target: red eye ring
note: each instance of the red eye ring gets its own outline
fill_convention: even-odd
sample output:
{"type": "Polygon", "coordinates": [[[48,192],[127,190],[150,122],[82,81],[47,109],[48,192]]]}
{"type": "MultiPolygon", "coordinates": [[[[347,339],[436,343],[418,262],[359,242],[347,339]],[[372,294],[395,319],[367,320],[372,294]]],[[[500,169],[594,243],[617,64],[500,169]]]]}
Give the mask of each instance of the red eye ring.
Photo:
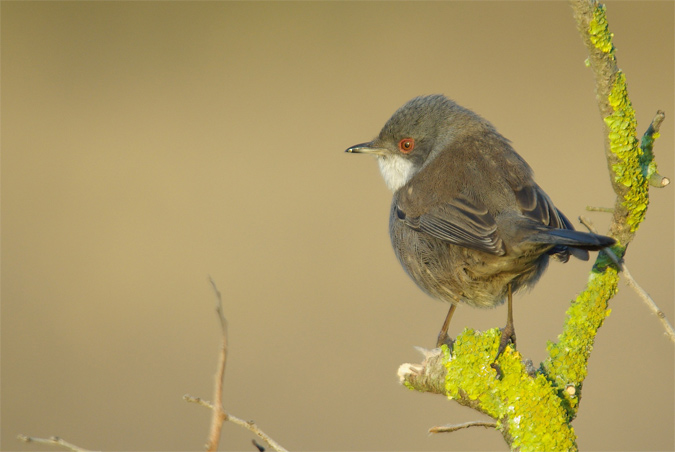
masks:
{"type": "Polygon", "coordinates": [[[401,153],[407,154],[411,152],[414,148],[415,144],[415,142],[413,138],[405,138],[401,140],[400,140],[398,144],[399,149],[401,153]]]}

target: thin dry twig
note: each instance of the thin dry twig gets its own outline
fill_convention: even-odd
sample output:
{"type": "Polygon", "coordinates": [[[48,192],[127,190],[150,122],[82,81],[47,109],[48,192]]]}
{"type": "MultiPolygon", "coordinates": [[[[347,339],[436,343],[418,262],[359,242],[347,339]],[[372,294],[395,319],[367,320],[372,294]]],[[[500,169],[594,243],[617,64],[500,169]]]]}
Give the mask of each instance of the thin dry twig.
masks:
{"type": "Polygon", "coordinates": [[[614,212],[614,208],[602,207],[590,206],[586,206],[586,210],[589,211],[603,212],[608,213],[612,213],[614,212]]]}
{"type": "Polygon", "coordinates": [[[622,267],[622,273],[623,273],[627,284],[636,291],[639,296],[647,305],[651,311],[655,314],[662,324],[665,331],[671,342],[675,343],[675,330],[666,317],[665,313],[658,307],[651,297],[633,278],[625,264],[622,267]]]}
{"type": "MultiPolygon", "coordinates": [[[[226,414],[227,418],[226,420],[243,427],[247,429],[256,435],[264,441],[274,450],[278,452],[289,452],[260,429],[254,421],[247,421],[230,414],[226,414]]],[[[213,403],[187,394],[182,397],[186,402],[193,403],[203,406],[211,410],[215,410],[216,408],[213,403]]]]}
{"type": "Polygon", "coordinates": [[[429,429],[429,433],[435,434],[436,433],[447,433],[471,427],[497,428],[497,424],[494,422],[473,421],[460,424],[452,424],[443,426],[433,427],[429,429]]]}
{"type": "Polygon", "coordinates": [[[286,449],[275,441],[260,429],[254,421],[247,421],[232,415],[228,415],[228,420],[247,429],[256,435],[261,439],[267,443],[272,449],[278,452],[288,452],[286,449]]]}
{"type": "MultiPolygon", "coordinates": [[[[626,284],[636,291],[638,295],[645,303],[652,312],[657,316],[665,330],[666,334],[673,343],[675,343],[675,330],[668,320],[664,312],[658,306],[651,297],[636,281],[631,274],[624,262],[621,262],[611,249],[607,248],[602,250],[614,263],[623,273],[626,284]]],[[[579,221],[591,232],[598,233],[592,222],[586,217],[580,216],[579,221]]]]}
{"type": "Polygon", "coordinates": [[[60,446],[72,451],[77,452],[93,452],[68,442],[59,437],[55,436],[48,438],[31,437],[24,435],[20,434],[17,438],[22,441],[28,443],[32,442],[35,443],[44,444],[52,446],[60,446]]]}
{"type": "Polygon", "coordinates": [[[216,310],[221,324],[222,338],[222,345],[219,355],[214,387],[214,402],[210,402],[203,399],[186,394],[182,397],[186,402],[195,403],[210,409],[213,413],[212,417],[211,428],[209,433],[208,442],[206,446],[208,451],[213,451],[217,450],[221,435],[222,427],[225,421],[229,421],[235,424],[246,428],[268,444],[272,449],[278,452],[286,452],[288,451],[262,431],[253,421],[247,421],[225,412],[222,400],[224,377],[227,357],[228,341],[227,321],[224,315],[222,307],[222,298],[221,294],[212,278],[208,277],[216,297],[216,310]]]}
{"type": "Polygon", "coordinates": [[[183,400],[190,403],[195,403],[205,407],[211,410],[215,409],[214,408],[213,404],[210,402],[205,400],[198,397],[195,397],[188,394],[183,395],[183,400]]]}
{"type": "Polygon", "coordinates": [[[228,347],[228,339],[227,322],[223,313],[222,306],[222,298],[221,294],[212,278],[208,277],[216,296],[216,311],[218,314],[221,325],[222,337],[222,344],[218,359],[218,363],[214,385],[214,394],[212,408],[212,417],[210,430],[207,445],[207,451],[216,451],[219,443],[223,424],[229,417],[223,408],[222,397],[228,347]]]}

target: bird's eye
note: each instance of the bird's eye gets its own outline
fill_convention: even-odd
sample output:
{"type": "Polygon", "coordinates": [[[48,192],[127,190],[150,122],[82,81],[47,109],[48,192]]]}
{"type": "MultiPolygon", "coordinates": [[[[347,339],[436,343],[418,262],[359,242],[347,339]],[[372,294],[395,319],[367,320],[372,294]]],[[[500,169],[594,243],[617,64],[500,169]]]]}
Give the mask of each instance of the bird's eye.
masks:
{"type": "Polygon", "coordinates": [[[414,139],[410,138],[405,138],[401,140],[400,139],[399,145],[398,143],[399,149],[402,153],[406,154],[410,153],[413,149],[415,145],[414,139]]]}

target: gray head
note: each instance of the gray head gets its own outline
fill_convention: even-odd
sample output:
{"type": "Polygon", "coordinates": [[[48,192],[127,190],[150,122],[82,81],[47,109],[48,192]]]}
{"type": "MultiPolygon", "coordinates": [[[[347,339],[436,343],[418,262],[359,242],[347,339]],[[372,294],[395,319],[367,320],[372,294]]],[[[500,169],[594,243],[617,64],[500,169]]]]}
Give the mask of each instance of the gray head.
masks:
{"type": "Polygon", "coordinates": [[[376,156],[382,174],[388,187],[394,192],[404,185],[422,168],[431,161],[456,138],[462,135],[486,128],[494,130],[490,124],[474,113],[458,105],[443,95],[428,95],[414,98],[398,109],[388,121],[374,140],[350,147],[346,152],[371,154],[376,156]]]}

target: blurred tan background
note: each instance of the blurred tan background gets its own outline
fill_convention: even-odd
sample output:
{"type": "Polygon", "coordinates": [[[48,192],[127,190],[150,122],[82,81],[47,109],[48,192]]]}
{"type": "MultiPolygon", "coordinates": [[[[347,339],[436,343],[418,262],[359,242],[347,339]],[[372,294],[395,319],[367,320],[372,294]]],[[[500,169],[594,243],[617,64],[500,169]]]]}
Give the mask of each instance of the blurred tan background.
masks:
{"type": "MultiPolygon", "coordinates": [[[[602,147],[602,123],[595,104],[593,81],[568,3],[563,2],[445,3],[2,2],[2,440],[2,450],[40,450],[18,442],[15,435],[61,436],[83,447],[110,450],[202,450],[211,413],[180,398],[186,393],[210,399],[220,334],[208,274],[224,293],[231,345],[226,377],[225,405],[235,415],[255,421],[286,448],[297,450],[506,450],[499,432],[477,429],[429,437],[429,426],[482,419],[477,413],[436,396],[416,394],[401,387],[395,374],[400,363],[421,361],[413,345],[432,347],[447,307],[426,297],[405,275],[390,248],[387,225],[390,195],[372,158],[343,154],[348,146],[371,139],[397,107],[418,94],[444,93],[492,121],[534,168],[538,181],[569,218],[576,219],[588,205],[607,206],[613,204],[602,147]]],[[[657,320],[623,282],[594,348],[575,430],[583,450],[674,450],[674,351],[657,320]]],[[[608,2],[608,17],[642,133],[658,108],[668,113],[655,149],[662,174],[674,178],[674,2],[608,2]]],[[[546,340],[556,340],[570,299],[583,289],[591,263],[552,264],[536,289],[515,299],[519,351],[539,363],[545,356],[546,340]]],[[[674,321],[674,199],[671,187],[653,191],[649,213],[628,253],[629,269],[674,321]]],[[[481,329],[503,326],[506,308],[484,311],[462,308],[453,318],[453,336],[466,326],[481,329]]],[[[228,450],[253,450],[248,431],[226,424],[221,447],[228,450]]],[[[601,230],[607,230],[607,214],[587,213],[601,230]]]]}

